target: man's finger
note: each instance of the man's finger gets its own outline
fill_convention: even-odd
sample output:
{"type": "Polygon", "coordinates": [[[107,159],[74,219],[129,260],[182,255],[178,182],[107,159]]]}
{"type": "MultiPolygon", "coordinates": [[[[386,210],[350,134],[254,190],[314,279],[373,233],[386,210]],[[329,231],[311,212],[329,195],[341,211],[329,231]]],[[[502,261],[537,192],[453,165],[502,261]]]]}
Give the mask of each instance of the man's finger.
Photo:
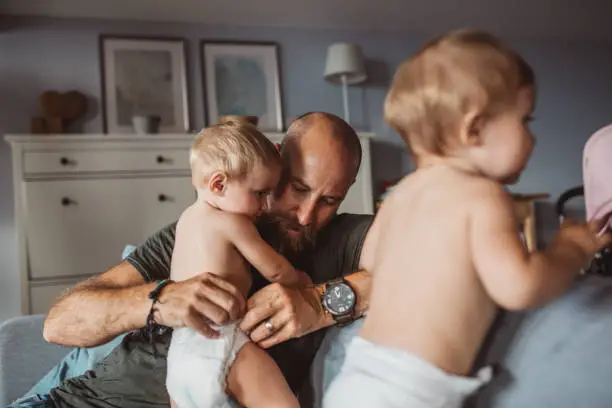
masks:
{"type": "Polygon", "coordinates": [[[213,339],[219,337],[219,332],[213,329],[207,324],[205,320],[199,316],[190,316],[186,321],[187,326],[191,327],[197,331],[205,337],[213,339]]]}
{"type": "Polygon", "coordinates": [[[248,309],[251,309],[266,305],[274,304],[278,305],[283,293],[284,287],[278,284],[274,283],[264,287],[258,291],[248,299],[247,306],[248,309]]]}
{"type": "Polygon", "coordinates": [[[257,327],[261,323],[275,314],[277,310],[270,306],[262,306],[261,307],[257,307],[248,310],[243,319],[240,325],[240,329],[246,333],[249,333],[257,327]]]}
{"type": "Polygon", "coordinates": [[[219,305],[226,308],[232,320],[237,319],[244,311],[246,307],[246,301],[243,295],[237,287],[215,275],[210,273],[207,273],[202,276],[204,282],[208,284],[203,286],[213,289],[213,293],[208,296],[211,297],[215,297],[215,293],[219,301],[219,305]],[[219,288],[219,292],[214,292],[214,287],[219,288]],[[227,298],[223,296],[227,294],[227,298]]]}
{"type": "Polygon", "coordinates": [[[284,328],[291,319],[291,315],[283,309],[269,318],[263,321],[258,325],[250,332],[250,337],[253,342],[258,343],[272,336],[279,331],[284,328]],[[267,321],[271,324],[270,328],[266,327],[267,321]]]}
{"type": "Polygon", "coordinates": [[[205,299],[214,304],[218,308],[222,310],[227,317],[227,321],[223,322],[233,321],[242,315],[240,300],[224,290],[216,286],[216,284],[211,282],[201,283],[197,291],[197,296],[202,299],[205,299]]]}
{"type": "Polygon", "coordinates": [[[278,331],[264,340],[258,343],[259,346],[265,349],[269,348],[293,338],[290,327],[286,325],[278,331]]]}
{"type": "Polygon", "coordinates": [[[205,320],[213,323],[219,325],[223,325],[229,323],[229,316],[228,312],[206,298],[199,295],[191,305],[191,306],[200,317],[205,320]]]}

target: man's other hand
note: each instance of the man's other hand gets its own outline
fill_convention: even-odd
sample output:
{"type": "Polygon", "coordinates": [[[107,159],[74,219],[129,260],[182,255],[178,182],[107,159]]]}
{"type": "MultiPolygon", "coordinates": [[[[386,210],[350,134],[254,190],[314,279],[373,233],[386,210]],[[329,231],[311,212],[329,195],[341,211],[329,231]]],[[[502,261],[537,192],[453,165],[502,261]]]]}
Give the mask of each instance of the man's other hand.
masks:
{"type": "Polygon", "coordinates": [[[240,328],[249,335],[252,341],[264,348],[268,348],[292,338],[296,338],[317,330],[323,326],[324,314],[320,301],[320,295],[314,286],[302,289],[291,289],[276,283],[267,286],[258,291],[247,302],[247,312],[242,321],[240,328]]]}

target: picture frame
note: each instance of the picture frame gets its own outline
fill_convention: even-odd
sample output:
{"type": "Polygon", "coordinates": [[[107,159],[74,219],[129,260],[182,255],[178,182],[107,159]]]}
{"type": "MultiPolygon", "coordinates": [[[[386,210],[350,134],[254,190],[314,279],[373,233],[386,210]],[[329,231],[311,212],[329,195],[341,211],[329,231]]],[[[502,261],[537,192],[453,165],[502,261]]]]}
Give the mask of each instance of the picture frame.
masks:
{"type": "Polygon", "coordinates": [[[181,38],[163,37],[141,37],[110,35],[100,35],[99,40],[103,125],[104,133],[134,133],[132,122],[133,116],[154,116],[159,120],[159,133],[188,133],[190,128],[187,63],[187,41],[181,38]]]}
{"type": "Polygon", "coordinates": [[[263,131],[280,132],[284,131],[284,126],[279,44],[272,42],[227,41],[215,41],[201,40],[200,45],[202,80],[204,92],[206,122],[209,126],[218,122],[220,117],[229,115],[256,116],[259,123],[258,128],[263,131]]]}

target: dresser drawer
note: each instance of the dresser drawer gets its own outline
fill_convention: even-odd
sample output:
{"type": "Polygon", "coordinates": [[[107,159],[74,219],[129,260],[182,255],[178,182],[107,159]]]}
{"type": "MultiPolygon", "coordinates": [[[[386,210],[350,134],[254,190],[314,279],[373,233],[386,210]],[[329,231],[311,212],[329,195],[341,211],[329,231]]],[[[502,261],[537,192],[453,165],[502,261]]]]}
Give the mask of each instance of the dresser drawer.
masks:
{"type": "Polygon", "coordinates": [[[24,173],[29,174],[62,173],[101,172],[147,171],[189,170],[189,149],[126,150],[102,150],[95,150],[37,151],[24,152],[24,173]]]}
{"type": "Polygon", "coordinates": [[[80,277],[105,271],[119,262],[125,244],[140,244],[160,228],[178,219],[183,210],[196,200],[190,177],[157,177],[153,178],[28,181],[24,183],[27,247],[29,279],[35,280],[80,277]]]}

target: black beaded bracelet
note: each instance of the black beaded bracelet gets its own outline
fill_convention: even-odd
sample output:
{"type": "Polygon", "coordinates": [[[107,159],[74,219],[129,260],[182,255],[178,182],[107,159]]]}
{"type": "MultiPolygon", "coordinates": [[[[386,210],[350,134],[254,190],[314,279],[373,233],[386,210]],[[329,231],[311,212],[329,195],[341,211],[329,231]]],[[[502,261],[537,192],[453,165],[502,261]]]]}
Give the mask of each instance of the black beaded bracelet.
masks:
{"type": "Polygon", "coordinates": [[[155,305],[159,302],[159,298],[163,289],[169,284],[174,282],[169,279],[165,279],[158,282],[154,289],[148,294],[148,298],[152,300],[151,307],[147,317],[145,330],[147,334],[148,339],[152,348],[154,356],[157,357],[158,355],[154,340],[157,329],[159,326],[155,320],[154,315],[156,310],[155,305]]]}
{"type": "Polygon", "coordinates": [[[148,298],[152,300],[153,300],[153,305],[158,302],[162,289],[166,286],[171,283],[175,283],[171,280],[169,279],[165,279],[160,281],[159,281],[154,289],[148,294],[148,298]]]}

